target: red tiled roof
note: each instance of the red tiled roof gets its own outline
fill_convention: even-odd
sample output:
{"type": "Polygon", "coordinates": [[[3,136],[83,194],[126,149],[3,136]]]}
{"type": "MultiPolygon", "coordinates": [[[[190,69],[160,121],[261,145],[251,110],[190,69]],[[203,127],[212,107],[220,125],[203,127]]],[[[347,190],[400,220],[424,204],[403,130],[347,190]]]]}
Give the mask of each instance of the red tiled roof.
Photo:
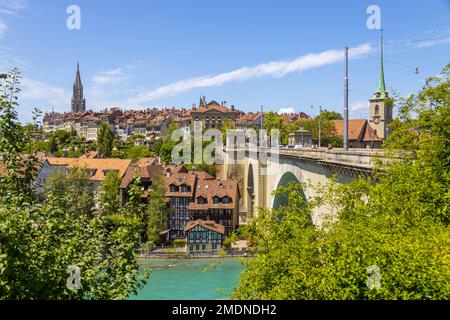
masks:
{"type": "Polygon", "coordinates": [[[216,178],[206,172],[202,171],[195,171],[195,173],[196,173],[199,180],[211,180],[216,178]]]}
{"type": "MultiPolygon", "coordinates": [[[[349,140],[358,141],[381,141],[382,139],[377,136],[373,131],[366,119],[350,119],[348,126],[348,134],[349,140]]],[[[340,136],[344,136],[344,120],[332,120],[336,130],[336,135],[340,136]]]]}
{"type": "Polygon", "coordinates": [[[159,176],[162,176],[164,170],[162,166],[158,164],[138,165],[136,166],[130,166],[123,177],[120,187],[122,189],[128,188],[129,186],[135,178],[139,177],[143,179],[148,179],[152,180],[159,176]]]}
{"type": "Polygon", "coordinates": [[[238,201],[238,185],[237,180],[220,180],[199,180],[197,183],[195,197],[194,202],[189,204],[189,209],[192,210],[225,209],[234,209],[236,206],[236,201],[238,201]],[[230,203],[221,203],[213,204],[213,198],[217,196],[222,199],[226,196],[231,199],[230,203]],[[203,204],[197,203],[197,198],[202,197],[208,200],[203,204]]]}
{"type": "Polygon", "coordinates": [[[171,197],[192,197],[194,193],[195,184],[196,180],[196,173],[174,173],[166,176],[165,180],[166,188],[166,196],[171,197]],[[185,185],[190,186],[190,192],[170,192],[170,186],[173,185],[178,186],[185,185]]]}
{"type": "Polygon", "coordinates": [[[80,158],[94,159],[99,157],[99,152],[97,151],[90,151],[86,153],[79,157],[80,158]]]}
{"type": "Polygon", "coordinates": [[[212,221],[207,221],[200,219],[199,220],[191,221],[186,224],[184,231],[186,232],[197,226],[200,226],[217,233],[224,234],[225,232],[225,227],[212,221]]]}
{"type": "Polygon", "coordinates": [[[124,176],[128,168],[131,164],[131,160],[117,159],[113,158],[107,159],[97,159],[75,158],[47,158],[49,165],[54,166],[62,166],[70,168],[83,168],[85,169],[94,170],[93,174],[90,178],[90,180],[95,181],[103,181],[107,172],[117,170],[121,178],[124,176]]]}
{"type": "Polygon", "coordinates": [[[211,110],[215,110],[223,113],[230,112],[237,112],[235,111],[230,109],[220,104],[215,101],[211,101],[210,103],[206,104],[206,106],[203,106],[191,111],[191,113],[197,112],[199,113],[203,113],[211,110]]]}

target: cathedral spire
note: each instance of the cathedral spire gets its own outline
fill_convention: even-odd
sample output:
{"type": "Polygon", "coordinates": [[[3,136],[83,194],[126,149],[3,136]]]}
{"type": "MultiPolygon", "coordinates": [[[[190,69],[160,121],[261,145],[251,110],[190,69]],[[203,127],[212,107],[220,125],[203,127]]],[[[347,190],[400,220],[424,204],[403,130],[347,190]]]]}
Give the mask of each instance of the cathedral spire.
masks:
{"type": "Polygon", "coordinates": [[[80,72],[79,63],[77,63],[77,69],[76,74],[75,81],[73,85],[73,94],[71,104],[71,111],[75,113],[82,112],[86,111],[86,101],[83,95],[83,85],[82,85],[80,72]]]}
{"type": "Polygon", "coordinates": [[[387,97],[387,93],[385,83],[384,74],[383,55],[383,49],[384,44],[383,33],[383,27],[381,30],[381,36],[380,55],[380,71],[378,83],[375,93],[375,97],[380,97],[384,98],[387,97]]]}
{"type": "Polygon", "coordinates": [[[77,63],[77,68],[75,82],[73,83],[80,85],[81,85],[81,78],[80,74],[79,63],[77,63]]]}

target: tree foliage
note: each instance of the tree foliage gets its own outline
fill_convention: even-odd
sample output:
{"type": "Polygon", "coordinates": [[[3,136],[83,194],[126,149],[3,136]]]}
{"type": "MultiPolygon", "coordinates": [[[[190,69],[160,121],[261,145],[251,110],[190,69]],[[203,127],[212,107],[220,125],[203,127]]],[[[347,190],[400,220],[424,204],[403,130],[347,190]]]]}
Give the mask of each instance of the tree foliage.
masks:
{"type": "Polygon", "coordinates": [[[162,141],[162,142],[157,144],[158,149],[157,147],[156,153],[160,155],[161,159],[164,163],[171,163],[172,161],[171,157],[172,149],[176,146],[178,142],[172,140],[172,133],[176,130],[180,128],[177,124],[173,123],[172,122],[169,126],[167,135],[162,141]]]}
{"type": "Polygon", "coordinates": [[[449,65],[444,69],[441,77],[429,79],[422,90],[401,103],[399,118],[393,124],[393,133],[387,142],[387,153],[392,156],[388,164],[380,164],[380,173],[376,175],[377,183],[369,180],[359,179],[347,184],[339,184],[333,180],[326,185],[316,187],[315,196],[304,202],[302,188],[313,186],[305,184],[292,185],[276,191],[288,194],[289,205],[276,210],[264,210],[246,232],[251,239],[258,254],[255,259],[247,261],[238,287],[234,292],[234,298],[243,299],[450,299],[450,226],[450,98],[449,65]],[[333,213],[325,217],[322,227],[318,228],[310,222],[315,209],[325,206],[333,213]],[[374,277],[372,266],[379,269],[379,287],[372,287],[368,284],[374,277]]]}
{"type": "Polygon", "coordinates": [[[112,130],[108,123],[102,122],[98,135],[98,147],[102,155],[107,158],[111,156],[113,147],[114,139],[114,135],[112,130]]]}
{"type": "Polygon", "coordinates": [[[118,213],[120,206],[120,197],[119,195],[121,180],[117,171],[108,172],[100,186],[99,193],[99,204],[103,214],[109,215],[113,214],[118,213]]]}
{"type": "Polygon", "coordinates": [[[0,299],[125,299],[142,285],[147,273],[140,274],[134,253],[140,242],[141,217],[137,217],[134,208],[126,207],[119,214],[128,218],[115,223],[98,212],[95,207],[93,187],[83,169],[74,169],[67,173],[57,172],[51,175],[45,186],[46,193],[44,201],[39,201],[33,187],[33,182],[40,167],[40,163],[34,154],[23,154],[22,150],[29,150],[31,141],[17,119],[16,113],[19,75],[14,69],[10,74],[0,76],[1,99],[0,104],[0,154],[2,167],[0,201],[0,299]],[[80,271],[79,285],[74,286],[77,282],[67,271],[75,265],[80,271]]]}
{"type": "Polygon", "coordinates": [[[150,188],[148,197],[147,218],[147,237],[148,241],[157,244],[161,242],[160,232],[163,231],[167,223],[168,209],[166,201],[165,194],[166,190],[163,176],[157,176],[153,181],[151,189],[150,188]]]}

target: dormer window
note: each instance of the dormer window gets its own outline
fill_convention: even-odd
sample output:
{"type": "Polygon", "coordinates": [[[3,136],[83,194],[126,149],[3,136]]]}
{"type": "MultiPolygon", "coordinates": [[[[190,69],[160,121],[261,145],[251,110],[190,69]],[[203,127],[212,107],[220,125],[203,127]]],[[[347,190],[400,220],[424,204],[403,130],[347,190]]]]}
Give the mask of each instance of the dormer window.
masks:
{"type": "Polygon", "coordinates": [[[197,203],[200,204],[205,204],[207,203],[206,198],[205,198],[201,196],[197,198],[197,203]]]}
{"type": "Polygon", "coordinates": [[[231,198],[227,196],[226,195],[223,199],[223,203],[226,204],[232,203],[231,202],[231,198]]]}
{"type": "Polygon", "coordinates": [[[183,184],[181,187],[181,192],[190,192],[190,187],[187,185],[183,184]]]}
{"type": "Polygon", "coordinates": [[[170,185],[170,191],[173,192],[178,192],[179,190],[179,188],[175,185],[170,185]]]}
{"type": "Polygon", "coordinates": [[[215,204],[219,204],[220,202],[220,198],[218,196],[214,196],[213,199],[213,203],[215,204]]]}

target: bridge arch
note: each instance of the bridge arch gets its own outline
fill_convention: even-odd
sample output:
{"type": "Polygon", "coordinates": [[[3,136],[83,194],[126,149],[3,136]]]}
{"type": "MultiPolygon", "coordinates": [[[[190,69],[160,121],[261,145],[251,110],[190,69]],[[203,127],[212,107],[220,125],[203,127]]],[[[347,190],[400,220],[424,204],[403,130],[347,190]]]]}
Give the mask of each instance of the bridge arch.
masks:
{"type": "MultiPolygon", "coordinates": [[[[274,191],[281,187],[285,187],[289,185],[290,184],[298,184],[300,183],[300,179],[293,173],[289,171],[285,172],[284,172],[278,180],[278,182],[274,191]]],[[[277,194],[273,196],[272,209],[277,209],[283,206],[287,206],[288,204],[288,194],[286,193],[284,194],[277,194]]],[[[306,201],[306,197],[304,192],[302,189],[303,196],[306,201]]]]}

